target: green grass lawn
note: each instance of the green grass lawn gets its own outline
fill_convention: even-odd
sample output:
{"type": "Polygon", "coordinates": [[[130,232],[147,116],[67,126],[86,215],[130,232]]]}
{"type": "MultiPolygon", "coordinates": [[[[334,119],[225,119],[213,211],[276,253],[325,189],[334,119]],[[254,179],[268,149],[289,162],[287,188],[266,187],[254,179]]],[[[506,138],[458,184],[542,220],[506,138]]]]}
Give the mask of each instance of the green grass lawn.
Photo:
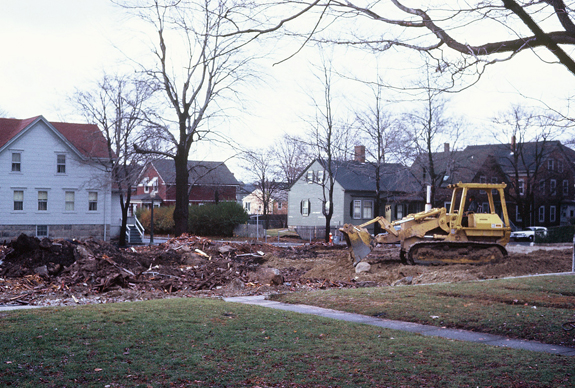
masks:
{"type": "Polygon", "coordinates": [[[561,324],[575,321],[575,274],[561,276],[543,276],[524,278],[492,280],[479,282],[355,289],[335,289],[273,296],[273,299],[285,302],[306,304],[384,318],[429,324],[438,326],[464,329],[575,347],[575,332],[562,330],[561,324]]]}
{"type": "Polygon", "coordinates": [[[570,387],[575,385],[575,357],[567,357],[460,342],[275,310],[214,300],[189,298],[5,312],[0,315],[0,386],[93,387],[258,387],[474,387],[478,386],[523,387],[570,387]]]}

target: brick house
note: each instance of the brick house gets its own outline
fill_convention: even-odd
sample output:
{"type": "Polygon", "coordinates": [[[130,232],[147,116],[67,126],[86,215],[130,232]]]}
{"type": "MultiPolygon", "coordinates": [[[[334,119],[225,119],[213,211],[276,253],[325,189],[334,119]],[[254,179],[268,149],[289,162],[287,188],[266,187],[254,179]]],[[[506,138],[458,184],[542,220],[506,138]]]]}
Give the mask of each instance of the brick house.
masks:
{"type": "MultiPolygon", "coordinates": [[[[239,183],[233,174],[223,162],[203,161],[188,161],[189,203],[191,205],[200,205],[222,201],[236,201],[239,183]]],[[[151,198],[154,197],[154,206],[175,206],[175,166],[173,159],[157,159],[146,163],[138,178],[138,184],[132,196],[133,209],[151,206],[151,198]]]]}

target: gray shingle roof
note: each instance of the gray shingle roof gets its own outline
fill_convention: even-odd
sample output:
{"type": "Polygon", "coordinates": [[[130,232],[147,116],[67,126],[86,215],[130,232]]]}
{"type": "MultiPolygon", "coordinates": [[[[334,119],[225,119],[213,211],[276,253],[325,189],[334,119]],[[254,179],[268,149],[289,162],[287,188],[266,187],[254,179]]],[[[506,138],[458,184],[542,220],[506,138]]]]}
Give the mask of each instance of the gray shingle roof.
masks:
{"type": "MultiPolygon", "coordinates": [[[[238,181],[225,164],[224,162],[202,161],[188,161],[188,166],[189,176],[188,180],[190,185],[211,185],[228,186],[239,185],[238,181]]],[[[174,160],[170,159],[157,159],[150,162],[158,172],[167,185],[175,184],[175,167],[174,160]]]]}

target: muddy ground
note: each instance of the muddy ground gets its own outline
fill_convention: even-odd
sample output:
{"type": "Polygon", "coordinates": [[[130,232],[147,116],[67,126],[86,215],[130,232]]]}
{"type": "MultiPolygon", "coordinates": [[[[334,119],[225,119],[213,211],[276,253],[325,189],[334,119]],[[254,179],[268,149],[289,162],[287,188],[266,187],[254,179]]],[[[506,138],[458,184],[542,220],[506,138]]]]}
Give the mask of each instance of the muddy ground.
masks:
{"type": "Polygon", "coordinates": [[[152,247],[145,246],[120,249],[111,244],[98,241],[40,240],[23,235],[0,248],[0,305],[68,305],[154,299],[174,297],[210,297],[263,294],[315,289],[405,285],[444,282],[455,282],[547,273],[570,272],[572,263],[572,249],[570,245],[538,247],[520,246],[508,246],[510,253],[507,259],[494,264],[474,265],[413,266],[400,264],[398,246],[377,247],[364,261],[370,264],[369,272],[356,273],[345,246],[332,246],[321,243],[299,245],[288,248],[279,248],[268,244],[249,242],[241,243],[221,242],[194,236],[183,236],[152,247]]]}

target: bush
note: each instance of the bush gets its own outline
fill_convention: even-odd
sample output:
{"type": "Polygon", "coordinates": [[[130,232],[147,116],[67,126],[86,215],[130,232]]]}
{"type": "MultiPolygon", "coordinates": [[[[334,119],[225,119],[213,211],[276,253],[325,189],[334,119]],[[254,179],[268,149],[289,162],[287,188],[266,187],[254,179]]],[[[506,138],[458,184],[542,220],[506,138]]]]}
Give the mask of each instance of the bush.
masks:
{"type": "Polygon", "coordinates": [[[218,236],[229,237],[233,236],[233,231],[236,226],[247,221],[249,217],[241,205],[235,202],[219,202],[221,203],[201,206],[190,206],[189,210],[188,227],[189,234],[204,236],[218,236]]]}
{"type": "MultiPolygon", "coordinates": [[[[154,233],[161,234],[174,234],[174,225],[173,217],[174,207],[173,206],[169,207],[154,207],[154,233]]],[[[140,222],[145,229],[148,234],[150,231],[151,211],[148,209],[139,209],[136,214],[140,222]]]]}
{"type": "Polygon", "coordinates": [[[541,243],[556,243],[573,242],[573,237],[575,233],[575,225],[570,225],[566,226],[563,226],[548,228],[548,232],[546,237],[541,237],[537,236],[536,242],[541,243]]]}

